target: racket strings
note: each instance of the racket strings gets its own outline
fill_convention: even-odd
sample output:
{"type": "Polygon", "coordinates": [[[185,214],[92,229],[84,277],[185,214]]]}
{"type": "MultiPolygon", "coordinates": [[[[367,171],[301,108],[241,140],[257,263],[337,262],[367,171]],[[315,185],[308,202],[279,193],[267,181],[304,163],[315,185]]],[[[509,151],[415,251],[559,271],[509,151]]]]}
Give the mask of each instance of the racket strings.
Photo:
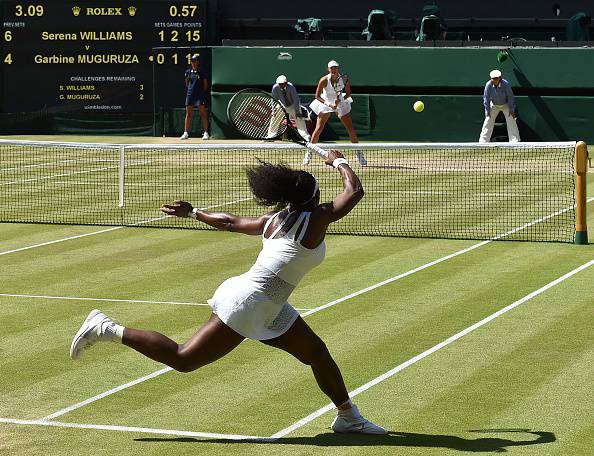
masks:
{"type": "Polygon", "coordinates": [[[229,113],[230,119],[238,130],[243,134],[249,137],[260,139],[275,138],[283,134],[287,127],[285,120],[285,113],[283,109],[279,107],[274,99],[255,93],[243,93],[234,100],[230,107],[229,113]]]}

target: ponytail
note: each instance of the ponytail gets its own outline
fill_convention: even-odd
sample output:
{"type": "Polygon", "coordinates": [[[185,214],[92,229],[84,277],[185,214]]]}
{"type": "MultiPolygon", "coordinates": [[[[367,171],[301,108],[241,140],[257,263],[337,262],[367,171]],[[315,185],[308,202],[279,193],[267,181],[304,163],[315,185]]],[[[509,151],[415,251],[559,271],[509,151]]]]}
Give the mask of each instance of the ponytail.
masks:
{"type": "Polygon", "coordinates": [[[281,209],[290,205],[298,207],[310,201],[312,192],[315,186],[315,179],[310,173],[300,170],[295,170],[282,163],[276,165],[259,160],[260,164],[247,169],[246,173],[251,190],[255,197],[258,204],[266,206],[276,206],[277,209],[281,209]]]}

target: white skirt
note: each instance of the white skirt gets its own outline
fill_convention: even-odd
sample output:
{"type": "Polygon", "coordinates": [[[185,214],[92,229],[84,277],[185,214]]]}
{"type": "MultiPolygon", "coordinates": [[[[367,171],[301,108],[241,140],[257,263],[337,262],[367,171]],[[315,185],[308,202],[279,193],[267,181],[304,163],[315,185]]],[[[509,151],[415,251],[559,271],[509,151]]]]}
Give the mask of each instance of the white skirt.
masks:
{"type": "Polygon", "coordinates": [[[300,314],[288,303],[287,299],[293,290],[293,286],[268,271],[266,275],[262,274],[254,274],[251,269],[250,272],[228,279],[221,284],[215,292],[212,298],[207,301],[215,314],[226,324],[244,337],[257,340],[265,340],[277,337],[285,333],[292,325],[300,314]]]}
{"type": "Polygon", "coordinates": [[[314,99],[309,105],[312,110],[318,115],[322,113],[329,113],[336,112],[339,118],[350,113],[351,109],[351,103],[346,100],[339,102],[336,109],[334,110],[329,106],[325,104],[320,102],[318,99],[314,99]]]}

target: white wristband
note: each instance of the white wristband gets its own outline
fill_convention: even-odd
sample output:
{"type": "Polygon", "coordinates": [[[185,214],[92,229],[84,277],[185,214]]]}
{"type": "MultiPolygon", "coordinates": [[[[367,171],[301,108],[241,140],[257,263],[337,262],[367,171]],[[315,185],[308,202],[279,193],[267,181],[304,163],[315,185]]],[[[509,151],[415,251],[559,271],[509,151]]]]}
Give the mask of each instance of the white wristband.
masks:
{"type": "Polygon", "coordinates": [[[199,210],[198,208],[194,208],[188,213],[188,217],[192,218],[196,220],[197,220],[197,213],[199,210]]]}
{"type": "Polygon", "coordinates": [[[338,168],[339,165],[344,164],[349,165],[347,160],[344,158],[338,158],[333,161],[332,165],[334,168],[338,168]]]}

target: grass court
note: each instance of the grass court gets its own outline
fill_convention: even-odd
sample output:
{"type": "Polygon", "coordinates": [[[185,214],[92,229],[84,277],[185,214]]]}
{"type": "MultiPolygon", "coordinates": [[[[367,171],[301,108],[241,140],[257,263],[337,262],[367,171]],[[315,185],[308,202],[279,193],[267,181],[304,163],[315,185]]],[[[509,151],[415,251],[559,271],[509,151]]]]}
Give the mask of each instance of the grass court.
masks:
{"type": "MultiPolygon", "coordinates": [[[[387,436],[336,435],[329,428],[334,411],[316,385],[310,370],[283,352],[247,340],[228,356],[190,374],[179,374],[118,344],[97,344],[75,362],[67,357],[71,339],[90,310],[97,307],[127,326],[157,330],[182,343],[211,313],[206,301],[224,279],[247,271],[260,250],[260,238],[222,232],[148,228],[0,223],[0,454],[31,455],[100,454],[157,455],[297,454],[436,455],[507,452],[512,455],[589,455],[594,437],[591,384],[594,361],[594,246],[553,243],[397,238],[328,235],[326,260],[303,280],[289,300],[327,344],[341,369],[349,390],[365,416],[390,430],[387,436]]],[[[53,210],[42,204],[36,210],[53,210]]]]}

